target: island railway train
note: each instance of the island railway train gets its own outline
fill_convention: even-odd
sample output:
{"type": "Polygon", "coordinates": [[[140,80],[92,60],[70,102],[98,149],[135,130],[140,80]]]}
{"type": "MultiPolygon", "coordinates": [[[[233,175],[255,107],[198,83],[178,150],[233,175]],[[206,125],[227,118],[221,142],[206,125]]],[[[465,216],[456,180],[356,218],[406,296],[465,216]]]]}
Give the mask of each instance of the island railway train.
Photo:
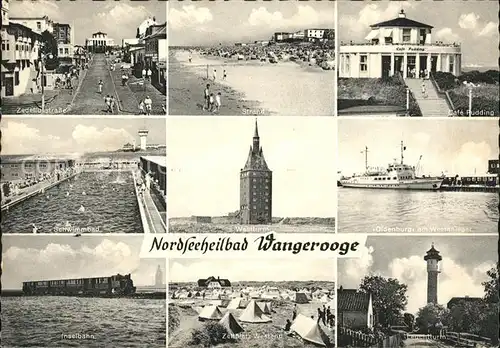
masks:
{"type": "Polygon", "coordinates": [[[117,275],[106,277],[72,279],[36,281],[23,282],[23,294],[29,296],[52,295],[58,295],[63,296],[68,295],[79,296],[115,296],[135,294],[136,291],[130,274],[126,275],[117,275]]]}

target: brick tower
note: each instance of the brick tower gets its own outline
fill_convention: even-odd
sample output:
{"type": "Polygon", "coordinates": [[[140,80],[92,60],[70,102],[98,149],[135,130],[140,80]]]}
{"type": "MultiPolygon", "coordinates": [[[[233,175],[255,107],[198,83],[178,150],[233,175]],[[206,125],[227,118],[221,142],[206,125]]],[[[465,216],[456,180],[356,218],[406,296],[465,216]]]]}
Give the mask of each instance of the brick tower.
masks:
{"type": "Polygon", "coordinates": [[[438,262],[442,260],[442,258],[438,250],[434,249],[434,244],[432,244],[431,249],[429,249],[424,257],[424,259],[427,263],[428,282],[427,287],[427,303],[432,303],[437,304],[437,298],[438,276],[439,272],[438,262]]]}
{"type": "Polygon", "coordinates": [[[240,172],[240,223],[245,224],[269,224],[272,220],[272,172],[268,167],[263,154],[263,150],[260,144],[260,138],[258,132],[257,120],[256,120],[252,146],[250,148],[247,160],[244,167],[240,172]]]}

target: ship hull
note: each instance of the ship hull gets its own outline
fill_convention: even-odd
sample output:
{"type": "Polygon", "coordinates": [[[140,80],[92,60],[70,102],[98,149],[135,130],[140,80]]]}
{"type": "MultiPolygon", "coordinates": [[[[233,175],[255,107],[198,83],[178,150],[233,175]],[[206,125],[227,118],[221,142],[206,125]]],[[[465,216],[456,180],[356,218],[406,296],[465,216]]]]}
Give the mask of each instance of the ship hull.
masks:
{"type": "Polygon", "coordinates": [[[413,180],[385,183],[369,181],[370,182],[360,182],[355,178],[347,180],[341,180],[342,187],[351,188],[381,189],[387,189],[410,190],[418,190],[435,191],[439,190],[441,186],[442,180],[437,179],[433,180],[413,180]]]}

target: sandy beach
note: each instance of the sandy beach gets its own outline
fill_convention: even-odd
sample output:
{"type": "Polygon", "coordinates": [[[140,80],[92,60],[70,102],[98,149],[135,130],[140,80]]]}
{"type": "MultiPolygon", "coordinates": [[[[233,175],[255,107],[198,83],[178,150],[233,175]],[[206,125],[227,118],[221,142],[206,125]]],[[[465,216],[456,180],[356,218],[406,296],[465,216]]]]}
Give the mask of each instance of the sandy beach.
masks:
{"type": "Polygon", "coordinates": [[[212,91],[216,93],[220,91],[222,95],[222,107],[219,115],[261,115],[310,116],[324,116],[333,115],[334,110],[334,70],[325,71],[318,67],[311,67],[305,64],[298,64],[294,62],[281,62],[277,64],[263,63],[256,61],[242,61],[192,54],[192,63],[189,62],[189,51],[171,50],[169,57],[169,109],[171,115],[201,115],[210,113],[202,110],[201,105],[203,101],[203,91],[206,84],[210,82],[212,91]],[[223,70],[227,71],[227,80],[222,80],[223,70]],[[213,75],[214,68],[217,72],[217,77],[214,84],[213,75]]]}

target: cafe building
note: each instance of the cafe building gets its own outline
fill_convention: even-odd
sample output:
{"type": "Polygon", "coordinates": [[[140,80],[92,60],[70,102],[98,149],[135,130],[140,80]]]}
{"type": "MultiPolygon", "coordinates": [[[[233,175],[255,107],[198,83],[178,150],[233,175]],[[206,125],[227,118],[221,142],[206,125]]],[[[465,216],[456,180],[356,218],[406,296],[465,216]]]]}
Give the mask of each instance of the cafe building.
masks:
{"type": "Polygon", "coordinates": [[[339,78],[380,78],[389,77],[399,73],[405,78],[415,78],[428,77],[430,72],[449,72],[456,76],[461,75],[461,48],[459,43],[446,43],[439,41],[432,41],[432,26],[412,20],[407,17],[402,9],[397,18],[372,25],[371,30],[365,38],[364,42],[359,43],[349,42],[341,42],[339,49],[339,78]]]}

